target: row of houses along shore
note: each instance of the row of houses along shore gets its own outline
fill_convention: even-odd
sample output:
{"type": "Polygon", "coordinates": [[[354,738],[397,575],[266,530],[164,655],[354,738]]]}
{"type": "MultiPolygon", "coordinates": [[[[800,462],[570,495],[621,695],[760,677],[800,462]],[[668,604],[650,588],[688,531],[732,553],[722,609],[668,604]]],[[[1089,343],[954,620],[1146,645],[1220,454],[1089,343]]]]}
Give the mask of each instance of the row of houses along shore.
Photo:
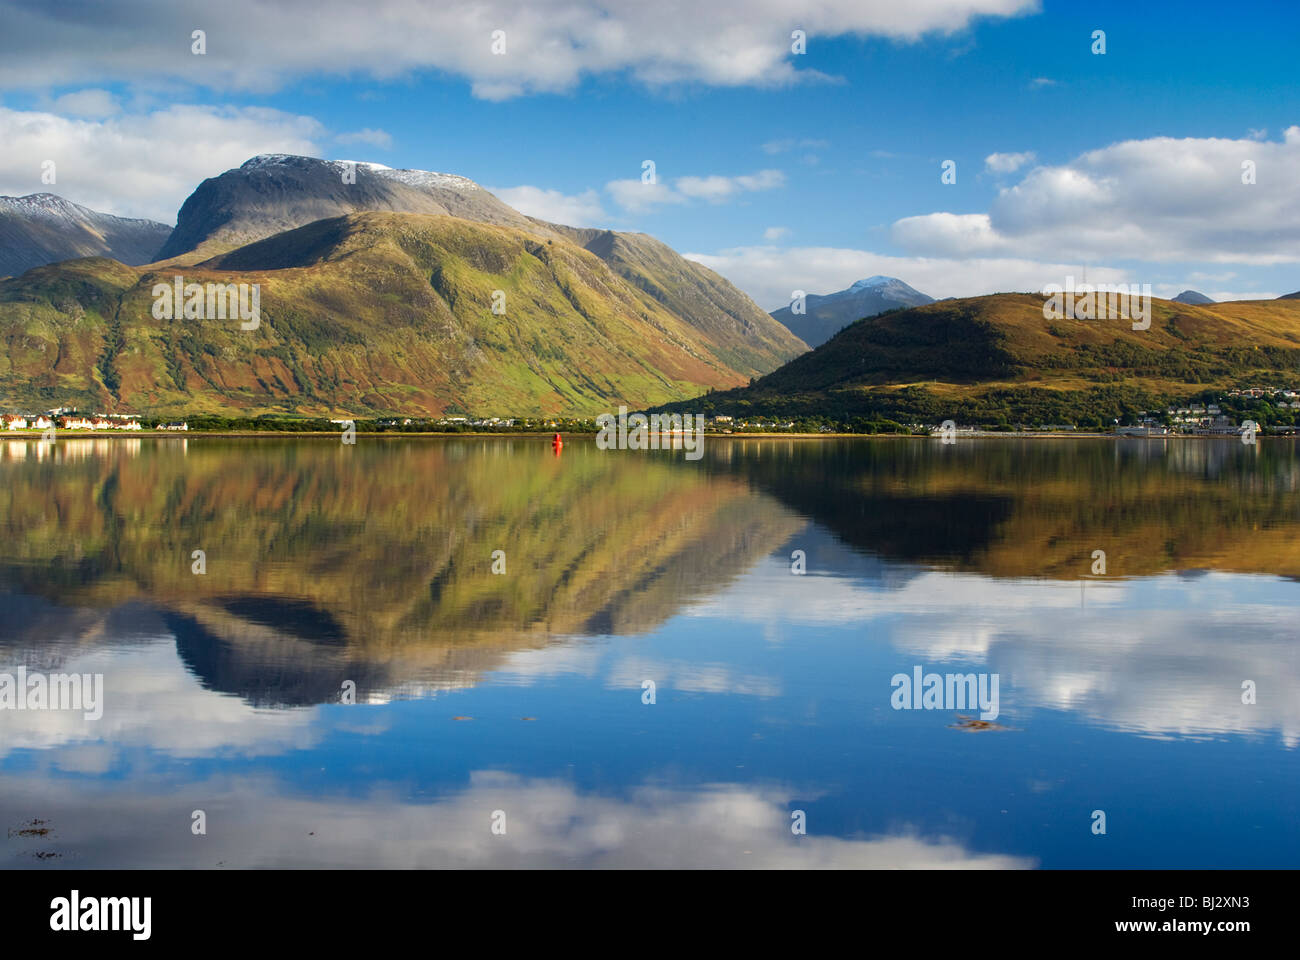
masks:
{"type": "MultiPolygon", "coordinates": [[[[49,429],[101,431],[116,430],[137,431],[144,429],[138,418],[132,415],[116,414],[83,414],[73,411],[55,410],[40,414],[10,414],[0,415],[0,430],[9,431],[35,430],[42,431],[49,429]]],[[[158,424],[155,430],[188,431],[188,425],[184,422],[158,424]]]]}

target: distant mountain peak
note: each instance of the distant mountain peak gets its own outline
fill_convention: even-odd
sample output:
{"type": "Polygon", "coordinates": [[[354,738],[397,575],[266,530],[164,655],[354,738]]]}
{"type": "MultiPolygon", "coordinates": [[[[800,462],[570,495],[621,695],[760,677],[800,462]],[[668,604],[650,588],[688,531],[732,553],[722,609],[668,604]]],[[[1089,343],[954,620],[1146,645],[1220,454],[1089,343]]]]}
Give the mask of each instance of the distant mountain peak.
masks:
{"type": "Polygon", "coordinates": [[[1183,291],[1172,299],[1175,302],[1192,305],[1202,305],[1216,303],[1213,299],[1194,290],[1189,289],[1183,291]]]}
{"type": "Polygon", "coordinates": [[[181,207],[174,231],[159,254],[160,260],[183,255],[205,245],[205,253],[220,252],[319,220],[361,212],[396,212],[449,215],[468,220],[537,231],[536,225],[468,178],[434,171],[398,169],[367,161],[344,161],[285,154],[262,154],[201,183],[181,207]]]}
{"type": "Polygon", "coordinates": [[[416,169],[401,169],[370,161],[358,160],[327,160],[299,155],[277,154],[261,154],[247,160],[237,169],[245,171],[272,170],[277,167],[307,169],[318,167],[328,167],[341,173],[349,164],[363,169],[368,173],[390,180],[418,187],[433,187],[469,190],[482,190],[479,184],[467,178],[456,175],[416,169]]]}
{"type": "Polygon", "coordinates": [[[94,213],[89,210],[52,193],[34,193],[22,197],[0,196],[0,206],[11,212],[39,216],[61,215],[65,216],[72,212],[94,213]]]}
{"type": "Polygon", "coordinates": [[[0,276],[17,275],[31,268],[67,259],[97,256],[105,256],[127,264],[136,265],[152,261],[171,229],[166,225],[146,220],[124,218],[96,211],[51,193],[43,192],[20,197],[0,196],[0,276]]]}
{"type": "Polygon", "coordinates": [[[19,197],[11,196],[0,196],[0,202],[11,203],[9,204],[26,203],[63,205],[70,203],[61,197],[52,193],[42,192],[19,197]]]}
{"type": "Polygon", "coordinates": [[[815,347],[827,341],[844,327],[859,320],[893,309],[916,306],[934,302],[932,298],[897,278],[878,275],[856,281],[846,289],[823,295],[811,295],[806,298],[804,314],[795,314],[789,306],[772,312],[772,316],[811,346],[815,347]]]}
{"type": "Polygon", "coordinates": [[[893,284],[907,285],[897,278],[880,275],[875,275],[870,277],[857,281],[851,285],[850,290],[857,290],[874,287],[887,286],[893,284]]]}
{"type": "Polygon", "coordinates": [[[134,225],[166,226],[153,221],[143,219],[122,217],[94,210],[55,194],[44,192],[17,197],[9,196],[0,196],[0,211],[31,216],[56,216],[89,222],[134,225]]]}

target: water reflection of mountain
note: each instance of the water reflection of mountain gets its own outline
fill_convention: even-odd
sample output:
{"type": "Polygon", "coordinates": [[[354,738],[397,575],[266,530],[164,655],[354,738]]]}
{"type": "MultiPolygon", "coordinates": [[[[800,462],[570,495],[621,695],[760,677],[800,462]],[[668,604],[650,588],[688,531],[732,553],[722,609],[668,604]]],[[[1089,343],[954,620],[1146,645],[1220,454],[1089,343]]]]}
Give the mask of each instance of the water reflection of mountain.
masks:
{"type": "Polygon", "coordinates": [[[1093,576],[1093,551],[1105,550],[1108,576],[1145,576],[1172,570],[1206,569],[1300,577],[1300,543],[1294,535],[1300,516],[1300,464],[1293,444],[1268,442],[1252,448],[1236,442],[995,441],[959,440],[956,444],[892,439],[875,441],[776,441],[715,444],[707,461],[716,475],[739,477],[821,524],[854,548],[886,558],[999,577],[1073,579],[1093,576]]]}
{"type": "Polygon", "coordinates": [[[806,572],[820,576],[826,576],[889,589],[902,587],[925,572],[923,567],[889,558],[881,554],[852,546],[837,533],[817,523],[809,523],[785,544],[777,549],[776,554],[784,565],[796,549],[804,552],[806,572]]]}
{"type": "Polygon", "coordinates": [[[74,636],[108,635],[102,620],[86,612],[139,602],[157,610],[188,666],[212,689],[240,694],[259,704],[298,704],[337,700],[343,679],[355,681],[359,697],[385,695],[399,686],[461,686],[514,650],[540,646],[556,635],[627,634],[651,630],[692,599],[717,590],[799,529],[804,521],[736,479],[713,478],[662,458],[616,456],[576,444],[557,460],[545,444],[524,440],[341,444],[324,440],[155,443],[82,452],[71,440],[40,457],[7,455],[0,463],[0,511],[6,534],[0,550],[0,582],[19,593],[78,610],[74,636]],[[206,573],[192,573],[194,550],[205,551],[206,573]],[[494,551],[504,551],[505,574],[493,573],[494,551]]]}
{"type": "Polygon", "coordinates": [[[207,687],[261,704],[294,705],[337,700],[343,680],[353,680],[362,698],[465,685],[515,651],[540,647],[556,636],[633,634],[653,629],[689,602],[711,596],[772,551],[806,550],[818,572],[901,586],[926,565],[1000,578],[1076,579],[1092,575],[1092,551],[1104,549],[1111,578],[1200,569],[1300,576],[1298,470],[1291,444],[1051,442],[822,441],[710,441],[701,464],[674,456],[600,451],[576,441],[557,460],[546,444],[523,439],[366,442],[348,448],[331,439],[234,441],[63,441],[36,457],[32,442],[0,442],[0,587],[28,600],[9,603],[4,645],[32,663],[58,657],[58,651],[149,633],[173,637],[182,658],[207,687]],[[206,554],[206,574],[191,573],[195,549],[206,554]],[[496,550],[504,551],[506,574],[491,572],[496,550]]]}
{"type": "MultiPolygon", "coordinates": [[[[0,589],[0,608],[3,612],[4,626],[0,633],[0,664],[22,664],[32,670],[57,671],[86,651],[100,647],[110,639],[122,644],[144,643],[163,635],[164,627],[154,610],[137,602],[127,602],[111,608],[89,608],[61,603],[46,597],[0,589]]],[[[12,584],[16,578],[12,568],[0,568],[0,584],[12,584]]]]}

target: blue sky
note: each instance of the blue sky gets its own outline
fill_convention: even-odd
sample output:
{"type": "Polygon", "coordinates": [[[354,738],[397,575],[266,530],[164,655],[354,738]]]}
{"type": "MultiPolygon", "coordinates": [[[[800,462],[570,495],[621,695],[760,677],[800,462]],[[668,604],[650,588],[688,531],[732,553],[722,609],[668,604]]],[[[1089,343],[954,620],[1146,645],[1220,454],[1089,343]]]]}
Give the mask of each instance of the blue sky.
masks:
{"type": "Polygon", "coordinates": [[[236,0],[217,11],[195,4],[144,1],[90,5],[57,21],[36,2],[0,2],[0,19],[10,25],[0,51],[0,194],[46,191],[116,214],[173,221],[176,208],[197,183],[259,152],[293,152],[455,173],[475,179],[527,213],[571,223],[650,232],[729,277],[769,310],[782,305],[796,288],[823,294],[874,273],[895,275],[938,297],[1035,288],[1087,271],[1091,280],[1151,282],[1158,296],[1193,287],[1221,299],[1276,295],[1300,289],[1300,122],[1295,88],[1300,12],[1287,3],[1083,4],[1013,0],[922,0],[910,5],[852,0],[635,4],[618,0],[541,0],[522,13],[503,0],[464,6],[380,0],[365,5],[291,0],[267,6],[236,0]],[[807,29],[807,53],[790,53],[790,31],[807,29]],[[42,162],[53,159],[60,174],[54,186],[41,183],[42,162]],[[506,52],[491,54],[492,29],[505,30],[506,52]],[[191,29],[205,30],[205,54],[193,55],[191,29]],[[655,162],[656,186],[640,183],[644,160],[655,162]],[[956,184],[940,182],[944,160],[956,162],[956,184]],[[1105,30],[1105,55],[1092,53],[1094,30],[1105,30]],[[1255,184],[1242,183],[1245,162],[1255,164],[1255,184]]]}

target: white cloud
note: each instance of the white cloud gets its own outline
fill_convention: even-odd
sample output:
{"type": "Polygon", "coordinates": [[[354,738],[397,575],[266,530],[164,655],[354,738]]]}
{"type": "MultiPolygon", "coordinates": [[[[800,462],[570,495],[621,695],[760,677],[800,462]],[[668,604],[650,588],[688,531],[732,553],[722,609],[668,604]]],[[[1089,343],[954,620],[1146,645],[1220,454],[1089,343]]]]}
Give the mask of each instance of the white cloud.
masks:
{"type": "MultiPolygon", "coordinates": [[[[277,754],[311,747],[319,737],[310,710],[258,710],[240,699],[206,689],[180,659],[170,638],[160,638],[126,650],[98,647],[68,658],[56,672],[103,675],[102,718],[86,719],[84,712],[63,710],[7,712],[0,760],[16,750],[49,750],[64,746],[85,747],[72,756],[82,770],[109,762],[114,752],[143,747],[177,757],[196,757],[228,752],[246,756],[277,754]]],[[[15,668],[6,663],[4,670],[12,674],[15,668]]]]}
{"type": "Polygon", "coordinates": [[[1030,81],[1030,87],[1035,89],[1057,85],[1057,81],[1053,79],[1045,77],[1036,77],[1030,81]]]}
{"type": "Polygon", "coordinates": [[[611,666],[605,684],[612,689],[641,689],[644,678],[653,678],[659,687],[691,693],[752,696],[763,698],[781,697],[782,687],[780,680],[774,677],[738,673],[726,664],[676,660],[662,660],[647,657],[625,656],[611,666]]]}
{"type": "Polygon", "coordinates": [[[733,178],[717,175],[703,177],[691,176],[679,178],[675,183],[675,188],[684,196],[703,199],[713,202],[720,202],[737,192],[740,188],[733,178]]]}
{"type": "MultiPolygon", "coordinates": [[[[972,296],[997,292],[1038,291],[1048,282],[1063,282],[1066,275],[1078,275],[1079,266],[1013,258],[981,258],[963,259],[890,256],[852,248],[755,246],[727,249],[714,254],[691,253],[683,254],[724,276],[769,311],[789,304],[793,290],[824,294],[848,288],[854,281],[873,275],[895,276],[935,298],[972,296]]],[[[1127,270],[1089,267],[1088,276],[1094,282],[1124,282],[1131,279],[1127,270]]]]}
{"type": "MultiPolygon", "coordinates": [[[[66,789],[66,781],[39,770],[8,778],[0,800],[0,814],[8,824],[22,822],[35,810],[60,827],[41,847],[74,856],[80,867],[211,867],[215,861],[231,868],[321,867],[518,869],[548,867],[618,868],[889,869],[1023,869],[1038,866],[1035,858],[973,849],[953,838],[901,824],[882,834],[839,837],[810,830],[807,836],[792,835],[790,805],[817,788],[723,783],[686,788],[664,784],[665,776],[612,796],[582,791],[567,779],[532,779],[497,770],[476,770],[462,789],[404,801],[386,783],[361,796],[341,791],[310,794],[269,776],[219,776],[178,786],[160,778],[79,782],[77,790],[66,789]],[[206,809],[219,810],[226,829],[215,829],[199,843],[179,843],[160,825],[174,818],[182,797],[203,796],[206,809]],[[507,833],[489,837],[487,811],[508,810],[507,833]],[[86,814],[111,809],[112,817],[86,814]]],[[[9,843],[0,858],[4,866],[31,865],[31,847],[9,843]]]]}
{"type": "Polygon", "coordinates": [[[765,229],[763,233],[763,239],[767,241],[772,242],[779,240],[791,233],[788,228],[779,226],[773,226],[765,229]]]}
{"type": "Polygon", "coordinates": [[[107,91],[99,89],[86,89],[65,94],[52,101],[50,105],[51,112],[82,117],[108,117],[121,112],[121,108],[115,96],[107,91]]]}
{"type": "Polygon", "coordinates": [[[512,207],[526,215],[550,222],[571,226],[590,227],[603,225],[608,216],[602,207],[597,192],[591,188],[577,195],[567,195],[558,190],[546,189],[528,185],[505,188],[488,188],[491,192],[512,207]]]}
{"type": "Polygon", "coordinates": [[[673,185],[678,192],[687,197],[703,199],[713,203],[723,202],[741,192],[762,191],[782,186],[785,181],[784,174],[778,170],[768,169],[760,171],[756,174],[731,177],[716,175],[703,177],[687,176],[676,179],[673,185]]]}
{"type": "Polygon", "coordinates": [[[1300,664],[1288,652],[1292,641],[1290,584],[1267,577],[1212,572],[1198,580],[1195,592],[1172,573],[1145,580],[1088,582],[996,579],[965,573],[926,571],[889,589],[851,578],[827,576],[790,577],[787,558],[768,557],[725,592],[690,604],[687,614],[728,623],[852,626],[881,631],[899,652],[931,662],[981,661],[1003,675],[1002,707],[1011,716],[1029,706],[1072,711],[1104,726],[1154,736],[1255,735],[1273,731],[1290,750],[1300,746],[1300,698],[1284,694],[1246,707],[1240,699],[1239,678],[1268,677],[1271,688],[1289,692],[1300,689],[1300,664]],[[1080,616],[1081,589],[1087,587],[1086,616],[1080,616]]]}
{"type": "Polygon", "coordinates": [[[369,144],[384,149],[391,149],[393,142],[391,135],[382,129],[365,128],[361,130],[337,135],[334,139],[339,143],[347,144],[362,143],[369,144]]]}
{"type": "Polygon", "coordinates": [[[1271,300],[1279,298],[1284,293],[1277,291],[1241,290],[1224,290],[1212,289],[1208,291],[1201,291],[1217,302],[1264,300],[1271,300]]]}
{"type": "Polygon", "coordinates": [[[1012,173],[1036,159],[1036,154],[1032,151],[1015,153],[993,153],[985,158],[985,163],[988,170],[997,173],[1012,173]]]}
{"type": "Polygon", "coordinates": [[[634,179],[611,181],[606,184],[606,190],[618,205],[628,212],[639,213],[648,211],[657,206],[681,204],[687,202],[685,197],[674,190],[664,182],[647,183],[634,179]]]}
{"type": "Polygon", "coordinates": [[[525,5],[512,0],[482,0],[474,4],[433,4],[415,0],[371,0],[363,8],[347,0],[228,0],[218,8],[196,0],[141,0],[115,8],[111,16],[66,17],[56,6],[0,1],[0,88],[33,89],[82,83],[179,81],[214,88],[270,89],[296,76],[363,72],[385,79],[432,68],[468,78],[477,96],[498,99],[528,93],[571,90],[584,75],[625,73],[650,86],[688,82],[725,86],[786,84],[816,73],[790,54],[790,30],[798,26],[815,39],[855,33],[912,41],[928,33],[952,33],[983,16],[1012,16],[1037,11],[1038,0],[809,0],[794,14],[784,0],[728,0],[707,4],[684,0],[647,4],[637,0],[541,0],[525,5]],[[192,56],[190,34],[197,27],[207,30],[207,54],[192,56]],[[490,53],[492,31],[506,31],[506,55],[490,53]]]}
{"type": "Polygon", "coordinates": [[[1226,283],[1237,278],[1238,273],[1234,271],[1222,271],[1211,273],[1200,271],[1193,271],[1186,274],[1189,285],[1202,284],[1219,284],[1226,283]]]}
{"type": "Polygon", "coordinates": [[[23,195],[35,192],[52,192],[93,209],[122,216],[151,218],[171,225],[182,202],[203,179],[240,164],[255,154],[273,152],[319,155],[317,143],[324,129],[312,118],[259,107],[240,108],[176,105],[150,113],[114,116],[100,120],[71,119],[44,112],[24,112],[0,108],[0,194],[23,195]],[[47,160],[55,161],[56,183],[41,183],[42,163],[47,160]]]}
{"type": "Polygon", "coordinates": [[[657,206],[685,204],[692,200],[702,200],[715,204],[725,202],[743,193],[769,190],[785,185],[785,176],[780,170],[766,169],[750,175],[729,176],[717,175],[697,176],[693,175],[676,178],[669,184],[662,180],[650,184],[634,179],[612,181],[606,184],[606,189],[620,207],[629,212],[637,213],[649,211],[657,206]]]}
{"type": "Polygon", "coordinates": [[[1086,153],[1065,165],[1035,167],[1016,185],[1000,190],[987,213],[963,214],[940,212],[901,219],[892,226],[892,240],[912,254],[937,257],[1014,257],[1063,259],[1078,262],[1131,259],[1148,261],[1271,264],[1300,262],[1300,126],[1292,126],[1279,143],[1224,139],[1160,138],[1126,141],[1086,153]],[[1243,163],[1254,163],[1256,183],[1243,184],[1243,163]]]}

